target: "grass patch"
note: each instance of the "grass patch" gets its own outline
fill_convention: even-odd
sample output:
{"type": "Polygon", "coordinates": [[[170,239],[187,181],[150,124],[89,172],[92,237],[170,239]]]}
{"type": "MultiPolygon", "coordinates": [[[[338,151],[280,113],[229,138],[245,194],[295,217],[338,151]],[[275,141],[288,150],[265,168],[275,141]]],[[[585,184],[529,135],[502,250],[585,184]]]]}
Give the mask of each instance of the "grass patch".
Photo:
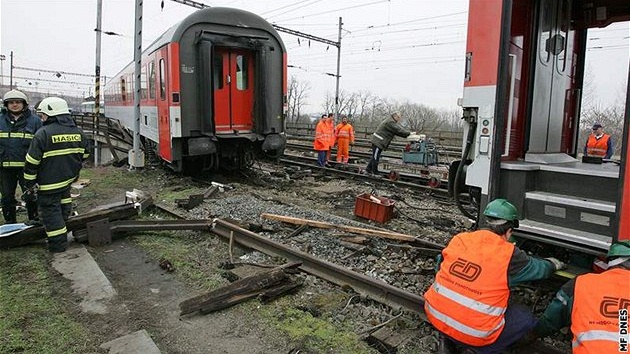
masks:
{"type": "Polygon", "coordinates": [[[166,259],[172,263],[176,270],[176,276],[182,280],[198,288],[206,290],[214,289],[225,282],[219,275],[214,265],[206,260],[200,253],[204,252],[207,248],[214,247],[209,245],[212,240],[204,238],[208,236],[199,236],[190,231],[172,232],[174,231],[164,231],[162,232],[146,232],[141,236],[135,236],[131,238],[132,241],[146,251],[153,258],[157,260],[166,259]]]}
{"type": "Polygon", "coordinates": [[[89,351],[89,332],[73,319],[64,311],[66,305],[60,300],[64,298],[56,293],[54,281],[55,276],[48,271],[49,255],[45,249],[38,247],[22,248],[15,250],[6,250],[0,251],[2,262],[0,269],[0,333],[3,337],[0,341],[0,353],[84,353],[89,351]]]}
{"type": "Polygon", "coordinates": [[[369,347],[366,342],[361,341],[357,334],[339,327],[332,324],[324,318],[315,318],[310,313],[302,311],[291,306],[288,306],[281,301],[276,301],[275,303],[268,305],[261,306],[261,313],[270,326],[285,333],[292,341],[299,343],[306,352],[321,353],[349,354],[374,353],[374,350],[369,347]]]}

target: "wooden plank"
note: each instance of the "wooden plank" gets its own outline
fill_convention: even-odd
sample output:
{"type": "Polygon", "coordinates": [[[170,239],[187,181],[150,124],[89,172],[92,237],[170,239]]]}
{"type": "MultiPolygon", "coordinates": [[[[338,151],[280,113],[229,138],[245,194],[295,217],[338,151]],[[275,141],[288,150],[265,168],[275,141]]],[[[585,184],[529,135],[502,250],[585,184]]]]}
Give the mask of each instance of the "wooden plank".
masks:
{"type": "Polygon", "coordinates": [[[420,240],[414,236],[393,232],[370,229],[344,225],[338,225],[326,222],[298,218],[273,214],[263,213],[261,217],[272,220],[299,225],[308,225],[308,226],[326,229],[338,229],[353,233],[374,236],[382,238],[391,239],[409,242],[427,242],[420,240]]]}
{"type": "Polygon", "coordinates": [[[246,300],[259,295],[263,290],[271,287],[288,279],[288,275],[284,271],[288,269],[299,267],[302,262],[292,262],[240,280],[220,288],[204,294],[183,301],[179,304],[181,316],[187,314],[197,311],[204,313],[208,313],[246,300]]]}

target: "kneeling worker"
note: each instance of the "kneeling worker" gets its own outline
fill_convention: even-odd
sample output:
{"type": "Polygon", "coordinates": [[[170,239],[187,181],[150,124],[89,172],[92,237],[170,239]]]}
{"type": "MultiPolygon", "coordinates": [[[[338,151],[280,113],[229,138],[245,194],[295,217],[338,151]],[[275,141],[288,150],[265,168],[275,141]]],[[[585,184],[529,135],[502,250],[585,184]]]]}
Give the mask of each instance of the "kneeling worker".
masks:
{"type": "Polygon", "coordinates": [[[517,208],[504,199],[497,199],[489,202],[484,212],[489,228],[468,232],[463,232],[453,237],[441,254],[441,262],[433,284],[424,295],[425,301],[424,309],[428,319],[436,329],[457,343],[478,353],[499,353],[528,333],[536,325],[536,319],[528,309],[519,305],[509,304],[510,286],[523,282],[547,278],[555,271],[564,267],[563,263],[554,258],[542,259],[530,257],[523,251],[508,241],[514,228],[518,227],[517,208]]]}
{"type": "Polygon", "coordinates": [[[535,327],[535,332],[537,336],[543,337],[570,325],[573,336],[572,346],[574,354],[591,353],[615,353],[629,350],[628,319],[630,308],[630,241],[623,241],[612,244],[607,254],[608,264],[608,269],[600,274],[584,274],[568,281],[558,292],[535,327]],[[625,324],[621,323],[625,317],[625,324]]]}
{"type": "Polygon", "coordinates": [[[65,223],[71,213],[71,202],[70,193],[71,185],[79,176],[83,161],[89,154],[87,139],[83,133],[75,124],[70,115],[67,102],[59,97],[49,97],[41,101],[37,108],[37,112],[43,122],[43,126],[34,136],[26,156],[26,162],[24,170],[24,177],[29,193],[35,193],[35,186],[38,185],[38,204],[40,217],[46,231],[49,252],[64,252],[67,244],[67,231],[65,223]]]}

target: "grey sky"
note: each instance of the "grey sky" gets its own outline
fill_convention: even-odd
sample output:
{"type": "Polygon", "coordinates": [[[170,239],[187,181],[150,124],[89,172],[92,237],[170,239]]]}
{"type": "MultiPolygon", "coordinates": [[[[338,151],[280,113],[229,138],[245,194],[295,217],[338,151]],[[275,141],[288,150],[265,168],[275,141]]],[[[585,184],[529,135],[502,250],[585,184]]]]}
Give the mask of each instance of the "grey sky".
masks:
{"type": "MultiPolygon", "coordinates": [[[[202,0],[206,5],[235,7],[254,12],[275,24],[336,41],[338,18],[343,17],[344,28],[342,40],[341,88],[348,91],[365,90],[384,97],[421,103],[440,108],[456,108],[456,100],[462,93],[468,0],[343,0],[220,0],[216,1],[202,0]]],[[[14,50],[14,65],[21,67],[90,74],[94,74],[95,52],[96,0],[1,0],[0,5],[0,53],[6,55],[4,74],[9,75],[9,52],[14,50]]],[[[588,53],[590,60],[589,70],[598,99],[606,103],[612,102],[626,85],[628,65],[630,34],[628,23],[610,26],[592,34],[588,53]]],[[[319,112],[326,92],[334,93],[335,79],[325,73],[334,73],[336,69],[336,48],[283,34],[290,64],[289,75],[311,84],[308,112],[319,112]]],[[[120,36],[103,36],[101,66],[103,75],[111,77],[133,59],[134,0],[103,0],[102,30],[120,34],[120,36]]],[[[43,92],[88,95],[91,78],[69,75],[58,78],[47,72],[16,70],[13,76],[31,79],[15,79],[20,87],[36,88],[43,92]],[[73,84],[61,84],[57,81],[69,81],[73,84]]],[[[144,0],[144,15],[143,42],[144,48],[163,32],[196,9],[166,0],[164,10],[160,10],[160,0],[144,0]]]]}

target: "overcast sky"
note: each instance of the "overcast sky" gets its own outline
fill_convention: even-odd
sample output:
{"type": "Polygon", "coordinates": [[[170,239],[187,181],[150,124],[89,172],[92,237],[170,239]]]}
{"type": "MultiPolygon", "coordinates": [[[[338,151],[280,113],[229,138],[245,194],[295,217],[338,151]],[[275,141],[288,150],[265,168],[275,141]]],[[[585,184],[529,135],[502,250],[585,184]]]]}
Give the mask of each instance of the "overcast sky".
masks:
{"type": "MultiPolygon", "coordinates": [[[[468,1],[464,0],[234,0],[197,0],[207,5],[233,7],[251,11],[278,25],[336,41],[339,16],[343,18],[341,70],[341,88],[349,92],[365,90],[384,97],[421,103],[440,108],[454,109],[462,93],[468,1]]],[[[58,78],[46,70],[90,75],[94,73],[95,57],[96,0],[0,0],[0,53],[6,56],[3,67],[5,75],[9,76],[9,52],[14,51],[14,66],[38,70],[15,69],[14,76],[19,87],[35,87],[41,91],[88,96],[92,89],[87,84],[93,80],[88,77],[65,74],[58,78]]],[[[598,99],[605,103],[613,102],[626,87],[629,56],[630,28],[627,22],[593,32],[589,41],[589,69],[598,99]]],[[[311,85],[308,112],[320,112],[326,92],[334,93],[335,79],[326,73],[336,73],[336,48],[282,33],[288,51],[289,75],[311,85]]],[[[102,31],[116,32],[119,36],[102,36],[101,74],[110,78],[133,59],[134,0],[103,0],[102,31]]],[[[164,0],[164,9],[160,8],[160,0],[144,0],[143,47],[147,46],[162,33],[197,9],[168,0],[164,0]]]]}

